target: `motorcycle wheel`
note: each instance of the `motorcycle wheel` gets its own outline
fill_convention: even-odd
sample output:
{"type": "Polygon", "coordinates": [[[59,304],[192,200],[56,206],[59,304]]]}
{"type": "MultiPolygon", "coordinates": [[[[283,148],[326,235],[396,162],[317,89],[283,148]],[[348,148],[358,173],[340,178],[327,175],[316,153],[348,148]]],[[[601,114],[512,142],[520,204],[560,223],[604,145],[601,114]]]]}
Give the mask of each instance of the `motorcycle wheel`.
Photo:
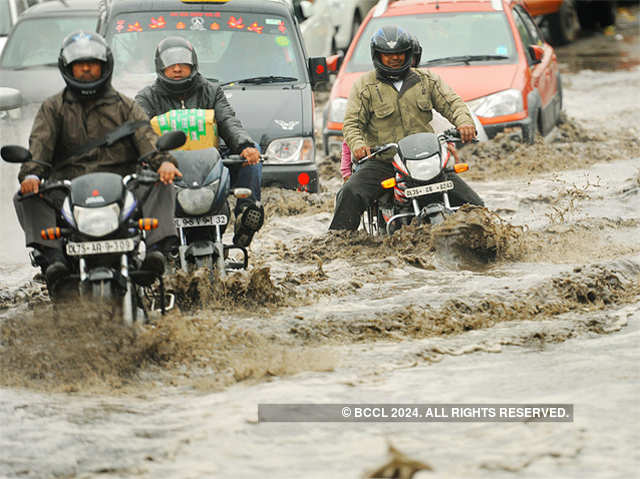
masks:
{"type": "Polygon", "coordinates": [[[111,281],[100,281],[92,283],[92,297],[95,299],[106,300],[110,300],[112,297],[111,281]]]}

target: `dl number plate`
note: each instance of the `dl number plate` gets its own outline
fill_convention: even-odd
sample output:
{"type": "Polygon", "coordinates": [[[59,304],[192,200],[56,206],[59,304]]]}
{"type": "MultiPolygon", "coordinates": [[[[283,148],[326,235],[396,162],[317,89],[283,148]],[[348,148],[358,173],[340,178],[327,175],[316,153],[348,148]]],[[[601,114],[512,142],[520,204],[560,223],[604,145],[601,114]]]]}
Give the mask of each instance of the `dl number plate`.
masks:
{"type": "Polygon", "coordinates": [[[72,256],[80,256],[102,254],[120,253],[132,251],[135,247],[135,243],[134,239],[130,238],[128,239],[124,239],[84,242],[71,242],[67,243],[66,248],[67,255],[72,256]]]}
{"type": "Polygon", "coordinates": [[[228,220],[226,215],[215,215],[211,216],[191,217],[174,218],[176,227],[185,228],[202,226],[219,225],[226,225],[228,220]]]}
{"type": "Polygon", "coordinates": [[[451,190],[454,186],[452,181],[445,181],[443,182],[411,188],[405,190],[405,194],[407,198],[411,198],[424,195],[429,194],[451,190]]]}

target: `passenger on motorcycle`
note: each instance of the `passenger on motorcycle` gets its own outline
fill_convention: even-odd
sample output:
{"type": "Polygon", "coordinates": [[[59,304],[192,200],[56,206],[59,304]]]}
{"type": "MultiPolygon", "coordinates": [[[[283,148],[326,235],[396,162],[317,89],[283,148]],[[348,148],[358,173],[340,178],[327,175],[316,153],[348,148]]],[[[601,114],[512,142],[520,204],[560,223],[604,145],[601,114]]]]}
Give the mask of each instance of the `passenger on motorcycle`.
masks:
{"type": "MultiPolygon", "coordinates": [[[[26,245],[34,248],[33,263],[41,267],[49,284],[69,274],[60,240],[42,240],[40,231],[56,223],[56,212],[37,196],[18,202],[19,195],[38,192],[42,180],[69,180],[86,173],[101,171],[127,175],[136,172],[139,157],[155,150],[156,135],[149,124],[146,114],[134,100],[123,95],[112,87],[113,57],[110,49],[103,38],[95,33],[79,31],[68,35],[63,41],[58,60],[58,66],[67,87],[43,102],[34,120],[29,140],[29,147],[33,160],[23,164],[19,172],[20,192],[13,198],[17,216],[25,234],[26,245]],[[117,129],[122,137],[111,144],[105,139],[117,129]],[[128,135],[117,128],[127,124],[128,135]]],[[[160,182],[150,187],[137,187],[134,193],[139,199],[148,192],[148,196],[142,208],[145,216],[157,218],[160,226],[147,236],[148,253],[142,268],[162,273],[164,269],[164,258],[162,252],[168,244],[177,241],[173,216],[175,208],[175,193],[170,185],[176,176],[181,176],[173,158],[166,153],[156,152],[147,162],[159,174],[160,182]]]]}
{"type": "MultiPolygon", "coordinates": [[[[375,32],[370,41],[371,55],[375,70],[360,77],[355,83],[350,93],[343,125],[343,135],[355,159],[359,160],[371,153],[371,147],[398,141],[409,135],[421,132],[434,132],[431,123],[433,108],[445,117],[459,130],[462,141],[466,143],[472,140],[476,134],[473,120],[467,107],[460,97],[436,74],[411,67],[415,57],[414,42],[406,31],[396,26],[386,26],[375,32]]],[[[334,216],[329,229],[336,230],[357,230],[361,215],[371,202],[380,197],[384,190],[379,182],[394,175],[392,163],[393,152],[386,152],[363,164],[340,189],[337,195],[334,216]]],[[[451,191],[452,205],[465,203],[483,205],[483,201],[456,175],[450,175],[455,189],[451,191]]]]}
{"type": "Polygon", "coordinates": [[[186,109],[202,109],[213,110],[218,132],[232,153],[238,153],[246,159],[246,164],[230,167],[231,188],[244,187],[251,189],[252,197],[238,200],[235,209],[236,221],[233,241],[235,245],[247,247],[255,234],[262,226],[264,221],[264,210],[260,201],[261,197],[262,165],[260,161],[260,153],[255,147],[255,143],[244,129],[219,84],[208,81],[198,71],[198,61],[196,51],[190,42],[182,37],[173,36],[166,38],[159,43],[155,51],[156,80],[154,84],[143,89],[136,95],[135,99],[151,118],[171,110],[186,109]]]}

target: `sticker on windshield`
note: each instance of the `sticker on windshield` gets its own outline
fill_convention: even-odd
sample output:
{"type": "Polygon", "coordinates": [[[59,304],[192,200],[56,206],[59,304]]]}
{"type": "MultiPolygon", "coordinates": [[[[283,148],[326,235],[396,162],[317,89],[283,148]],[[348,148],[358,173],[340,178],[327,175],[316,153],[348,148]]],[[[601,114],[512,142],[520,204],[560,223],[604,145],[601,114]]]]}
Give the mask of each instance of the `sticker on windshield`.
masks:
{"type": "Polygon", "coordinates": [[[507,47],[505,46],[498,46],[496,49],[496,54],[499,55],[505,55],[505,57],[508,53],[507,47]]]}
{"type": "Polygon", "coordinates": [[[191,18],[191,25],[190,29],[193,30],[197,31],[201,31],[205,30],[204,21],[205,20],[201,17],[193,17],[195,18],[191,18]]]}
{"type": "Polygon", "coordinates": [[[270,25],[278,25],[280,24],[282,20],[280,19],[270,18],[266,18],[265,20],[265,24],[270,25]]]}
{"type": "Polygon", "coordinates": [[[290,43],[288,37],[284,36],[278,36],[277,38],[276,36],[275,42],[280,46],[285,47],[289,45],[290,43]]]}

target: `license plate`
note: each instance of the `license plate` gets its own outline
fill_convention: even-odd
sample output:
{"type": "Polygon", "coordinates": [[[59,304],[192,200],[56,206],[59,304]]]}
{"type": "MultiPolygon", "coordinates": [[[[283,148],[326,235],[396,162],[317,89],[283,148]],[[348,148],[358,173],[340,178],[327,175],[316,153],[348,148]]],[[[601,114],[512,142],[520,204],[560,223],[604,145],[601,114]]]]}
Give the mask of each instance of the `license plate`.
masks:
{"type": "Polygon", "coordinates": [[[427,185],[411,188],[406,189],[404,192],[407,198],[411,198],[439,192],[447,191],[454,188],[453,181],[444,181],[444,182],[427,185]]]}
{"type": "Polygon", "coordinates": [[[135,249],[135,243],[134,239],[130,238],[128,239],[124,239],[84,242],[71,242],[67,243],[66,248],[67,255],[72,256],[79,256],[101,254],[121,253],[131,251],[135,249]]]}
{"type": "Polygon", "coordinates": [[[226,225],[228,220],[226,215],[212,215],[214,216],[191,217],[175,218],[174,220],[177,227],[185,228],[202,226],[219,225],[226,225]]]}

